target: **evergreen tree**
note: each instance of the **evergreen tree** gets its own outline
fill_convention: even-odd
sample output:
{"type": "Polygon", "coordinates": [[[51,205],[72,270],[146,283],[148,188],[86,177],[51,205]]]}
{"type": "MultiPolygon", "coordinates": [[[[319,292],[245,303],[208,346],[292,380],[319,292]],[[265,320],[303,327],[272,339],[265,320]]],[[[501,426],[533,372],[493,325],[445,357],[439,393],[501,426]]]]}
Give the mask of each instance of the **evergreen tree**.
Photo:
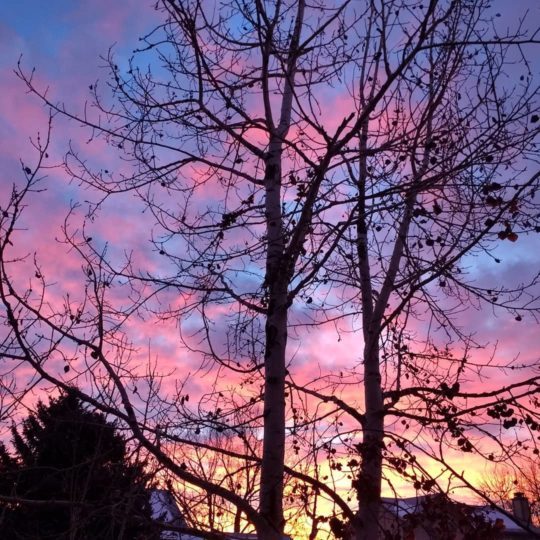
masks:
{"type": "Polygon", "coordinates": [[[152,523],[146,483],[148,478],[141,463],[132,463],[128,460],[126,443],[115,427],[100,413],[85,409],[78,398],[72,394],[64,394],[46,404],[39,402],[37,411],[24,420],[21,431],[12,427],[13,454],[0,445],[0,537],[14,539],[102,540],[137,539],[151,539],[160,537],[152,523]]]}

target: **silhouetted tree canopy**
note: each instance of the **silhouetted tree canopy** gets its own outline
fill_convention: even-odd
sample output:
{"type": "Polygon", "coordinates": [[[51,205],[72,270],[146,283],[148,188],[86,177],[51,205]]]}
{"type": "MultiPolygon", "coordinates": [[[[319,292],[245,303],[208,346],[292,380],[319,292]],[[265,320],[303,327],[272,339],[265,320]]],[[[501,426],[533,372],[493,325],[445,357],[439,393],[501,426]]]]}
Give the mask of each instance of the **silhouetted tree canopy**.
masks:
{"type": "Polygon", "coordinates": [[[9,452],[3,444],[0,448],[0,538],[21,539],[127,539],[158,538],[159,534],[153,530],[146,484],[148,479],[141,463],[130,463],[125,440],[102,414],[85,409],[77,396],[65,394],[46,403],[38,402],[37,411],[24,420],[21,429],[12,426],[13,452],[9,452]]]}
{"type": "MultiPolygon", "coordinates": [[[[87,101],[76,106],[60,83],[51,88],[22,60],[15,70],[21,82],[52,112],[46,133],[31,141],[38,156],[21,160],[22,173],[9,194],[0,196],[0,399],[0,412],[17,406],[28,391],[27,380],[62,390],[79,383],[81,400],[117,418],[170,479],[192,524],[211,533],[232,527],[265,540],[282,540],[284,533],[320,538],[350,530],[354,540],[383,540],[383,493],[409,490],[425,496],[465,487],[477,493],[475,470],[483,463],[520,462],[540,453],[540,374],[532,348],[518,359],[515,324],[540,321],[540,272],[523,257],[540,231],[538,147],[540,95],[531,46],[540,43],[523,10],[501,28],[488,0],[314,0],[252,1],[162,0],[155,3],[162,19],[140,41],[132,56],[112,51],[104,58],[109,82],[89,84],[87,101]],[[63,267],[57,268],[45,242],[26,255],[41,216],[27,216],[35,195],[69,178],[75,197],[60,228],[58,248],[74,290],[63,288],[63,267]],[[54,170],[56,143],[49,148],[53,116],[83,128],[66,150],[58,180],[44,177],[54,170]],[[159,356],[150,352],[157,340],[159,356]]],[[[15,441],[22,457],[28,449],[15,441]]]]}

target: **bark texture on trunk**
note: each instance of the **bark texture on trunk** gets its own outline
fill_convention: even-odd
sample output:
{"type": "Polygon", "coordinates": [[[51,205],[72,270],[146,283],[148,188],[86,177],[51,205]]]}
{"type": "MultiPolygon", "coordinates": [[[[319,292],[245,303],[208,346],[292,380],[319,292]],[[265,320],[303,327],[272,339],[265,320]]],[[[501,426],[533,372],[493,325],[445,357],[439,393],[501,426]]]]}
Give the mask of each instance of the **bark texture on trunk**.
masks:
{"type": "Polygon", "coordinates": [[[365,410],[364,437],[360,446],[361,468],[357,481],[358,483],[357,490],[359,502],[359,509],[355,534],[356,540],[378,540],[380,531],[381,514],[382,453],[384,445],[384,414],[378,346],[378,333],[366,340],[364,351],[365,375],[364,385],[365,399],[365,410]]]}
{"type": "Polygon", "coordinates": [[[358,217],[356,221],[357,243],[357,253],[359,265],[360,288],[362,295],[362,313],[364,348],[363,352],[364,364],[364,407],[363,440],[359,447],[361,466],[356,482],[356,490],[359,503],[359,509],[353,527],[354,540],[377,540],[379,536],[381,488],[382,476],[382,451],[384,443],[384,408],[379,359],[379,346],[380,326],[383,314],[378,311],[374,301],[368,243],[368,235],[369,225],[366,209],[367,157],[368,119],[362,127],[359,152],[358,206],[358,217]]]}
{"type": "Polygon", "coordinates": [[[264,429],[263,452],[261,467],[261,483],[260,512],[270,526],[263,536],[259,534],[265,540],[273,540],[282,537],[284,524],[283,511],[283,483],[285,448],[285,356],[287,340],[287,286],[286,271],[283,267],[284,240],[282,232],[282,221],[279,182],[278,178],[281,174],[281,169],[278,165],[268,164],[267,175],[272,175],[276,181],[269,181],[267,185],[272,186],[267,189],[267,230],[268,242],[267,273],[268,308],[265,331],[266,335],[264,397],[264,429]]]}
{"type": "Polygon", "coordinates": [[[358,446],[361,462],[360,471],[355,483],[359,504],[358,512],[353,527],[355,540],[378,540],[382,537],[381,522],[382,507],[381,503],[382,473],[385,427],[385,414],[380,364],[380,340],[385,320],[385,311],[391,294],[394,288],[412,217],[412,212],[416,196],[413,189],[407,196],[401,222],[397,228],[395,241],[380,293],[376,298],[373,293],[370,256],[368,246],[369,221],[366,210],[367,150],[368,121],[363,125],[360,149],[358,191],[357,246],[362,304],[363,335],[364,343],[364,379],[363,383],[364,397],[363,441],[358,446]]]}
{"type": "MultiPolygon", "coordinates": [[[[398,228],[396,239],[383,284],[377,300],[373,301],[367,249],[359,242],[360,263],[362,294],[369,294],[369,301],[362,299],[365,305],[363,317],[364,357],[364,408],[363,440],[359,447],[361,465],[356,486],[359,503],[357,520],[354,526],[356,540],[379,540],[381,536],[381,502],[382,472],[385,426],[385,414],[380,364],[380,337],[383,330],[385,309],[394,286],[400,263],[402,259],[404,247],[411,219],[415,197],[412,193],[407,199],[401,224],[398,228]]],[[[367,237],[367,233],[363,233],[364,241],[367,237]]]]}
{"type": "MultiPolygon", "coordinates": [[[[294,85],[300,37],[303,24],[305,0],[298,1],[294,30],[290,41],[279,121],[275,128],[271,117],[266,118],[271,132],[265,164],[265,209],[267,244],[267,252],[265,284],[268,304],[265,328],[266,342],[264,364],[265,373],[264,388],[264,432],[260,492],[260,512],[267,525],[256,529],[260,540],[281,540],[284,528],[283,500],[285,447],[285,397],[286,351],[288,333],[287,320],[289,304],[288,289],[293,273],[294,259],[287,256],[282,209],[281,205],[283,144],[291,125],[294,85]]],[[[267,116],[272,113],[267,105],[267,116]]]]}

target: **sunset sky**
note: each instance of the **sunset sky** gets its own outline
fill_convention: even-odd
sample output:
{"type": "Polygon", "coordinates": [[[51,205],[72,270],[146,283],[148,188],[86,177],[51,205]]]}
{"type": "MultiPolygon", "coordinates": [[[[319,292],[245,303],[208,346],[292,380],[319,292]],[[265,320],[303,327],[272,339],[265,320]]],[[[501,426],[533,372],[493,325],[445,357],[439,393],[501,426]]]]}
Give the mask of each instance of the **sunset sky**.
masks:
{"type": "MultiPolygon", "coordinates": [[[[9,196],[11,185],[22,179],[21,159],[25,166],[33,167],[37,156],[28,140],[46,131],[48,111],[35,97],[27,93],[23,84],[13,73],[19,59],[24,71],[36,69],[34,79],[41,88],[48,88],[48,95],[54,101],[62,101],[80,113],[96,80],[106,81],[107,73],[100,58],[113,46],[120,66],[126,65],[131,53],[139,44],[138,37],[151,30],[161,20],[149,0],[79,0],[3,0],[0,4],[0,195],[0,206],[9,196]]],[[[25,232],[21,232],[21,251],[36,252],[46,277],[77,297],[81,292],[81,263],[56,241],[61,227],[72,203],[80,202],[71,222],[78,223],[88,206],[88,201],[96,201],[97,195],[71,183],[67,174],[56,167],[49,171],[45,192],[34,195],[24,219],[25,232]]],[[[462,314],[461,325],[476,334],[478,341],[486,344],[485,359],[494,354],[502,362],[516,359],[516,363],[536,363],[540,354],[540,329],[534,316],[526,313],[519,322],[512,313],[469,310],[462,314]]],[[[148,241],[153,219],[133,196],[128,195],[107,201],[98,219],[89,225],[88,234],[97,244],[110,242],[112,255],[132,250],[136,259],[153,268],[160,264],[160,258],[148,241]]],[[[481,284],[527,281],[540,271],[540,235],[531,235],[514,242],[501,242],[495,253],[501,264],[482,256],[469,259],[465,265],[481,284]]],[[[332,327],[324,327],[290,340],[290,354],[294,359],[297,377],[314,377],[313,365],[318,364],[337,370],[360,358],[361,353],[354,335],[345,333],[338,337],[332,327]]],[[[134,320],[127,325],[132,339],[139,350],[136,362],[140,365],[148,355],[159,360],[161,368],[173,370],[183,375],[198,369],[201,359],[180,349],[178,338],[179,328],[174,320],[159,325],[134,320]]],[[[55,117],[48,164],[59,164],[71,141],[95,168],[108,169],[120,166],[116,153],[101,141],[86,144],[90,135],[73,122],[55,117]]],[[[494,0],[492,11],[501,13],[502,24],[530,6],[527,25],[540,25],[540,4],[532,0],[494,0]]],[[[532,76],[540,77],[540,54],[536,54],[532,76]]],[[[328,97],[339,108],[340,95],[328,97]]],[[[517,65],[509,77],[519,76],[521,67],[517,65]]],[[[195,380],[191,389],[196,393],[199,389],[195,380]]],[[[187,320],[183,329],[189,331],[191,322],[187,320]]],[[[498,381],[485,381],[483,388],[498,381]]]]}

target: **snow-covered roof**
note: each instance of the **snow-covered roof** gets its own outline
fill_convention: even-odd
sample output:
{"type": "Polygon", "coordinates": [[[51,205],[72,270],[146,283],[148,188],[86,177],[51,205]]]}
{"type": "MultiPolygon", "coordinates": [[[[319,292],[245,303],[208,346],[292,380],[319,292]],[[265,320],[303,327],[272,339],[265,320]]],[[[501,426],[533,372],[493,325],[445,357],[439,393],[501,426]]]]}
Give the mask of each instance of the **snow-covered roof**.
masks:
{"type": "Polygon", "coordinates": [[[383,506],[398,518],[403,518],[408,515],[414,514],[422,510],[422,504],[426,498],[424,495],[419,497],[399,498],[394,498],[382,497],[383,506]]]}
{"type": "Polygon", "coordinates": [[[516,520],[504,513],[498,509],[486,506],[482,507],[478,507],[479,511],[483,512],[489,520],[490,519],[493,523],[497,520],[501,520],[505,527],[505,531],[512,533],[517,532],[521,532],[527,530],[516,520]]]}
{"type": "MultiPolygon", "coordinates": [[[[404,498],[383,498],[383,504],[387,510],[399,519],[403,519],[408,515],[413,515],[418,512],[422,511],[422,505],[430,496],[423,496],[404,498]]],[[[476,510],[480,513],[484,514],[486,518],[494,523],[500,519],[504,525],[505,532],[510,533],[522,533],[528,530],[515,519],[510,516],[499,509],[488,506],[466,505],[470,508],[476,510]]]]}
{"type": "MultiPolygon", "coordinates": [[[[152,489],[150,492],[150,502],[152,513],[152,518],[157,522],[166,525],[170,525],[174,527],[187,527],[186,522],[172,495],[168,490],[160,489],[152,489]]],[[[200,538],[176,531],[170,531],[164,530],[160,536],[161,540],[201,540],[200,538]]]]}

